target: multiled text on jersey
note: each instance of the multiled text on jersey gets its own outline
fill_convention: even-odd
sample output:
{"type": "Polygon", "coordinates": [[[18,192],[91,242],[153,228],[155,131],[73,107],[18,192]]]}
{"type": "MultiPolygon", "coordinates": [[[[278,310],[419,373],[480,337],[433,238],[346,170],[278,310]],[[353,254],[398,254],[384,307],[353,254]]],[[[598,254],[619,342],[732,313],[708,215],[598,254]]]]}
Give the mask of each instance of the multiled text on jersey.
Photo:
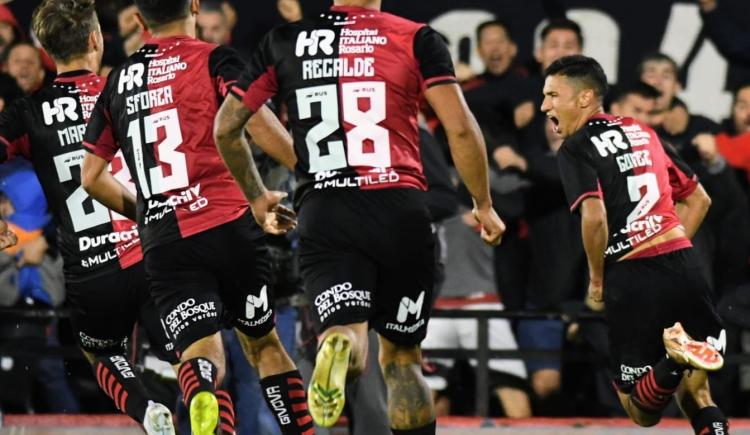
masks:
{"type": "Polygon", "coordinates": [[[165,86],[133,95],[126,98],[127,114],[129,115],[137,112],[170,104],[174,102],[172,92],[171,86],[165,86]]]}

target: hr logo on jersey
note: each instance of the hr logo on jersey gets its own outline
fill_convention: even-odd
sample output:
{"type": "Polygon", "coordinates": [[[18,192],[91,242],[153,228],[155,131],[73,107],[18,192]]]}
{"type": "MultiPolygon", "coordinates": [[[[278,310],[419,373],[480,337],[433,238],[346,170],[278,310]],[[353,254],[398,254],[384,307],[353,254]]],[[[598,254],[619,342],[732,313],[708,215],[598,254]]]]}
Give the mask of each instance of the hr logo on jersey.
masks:
{"type": "Polygon", "coordinates": [[[118,93],[121,93],[125,90],[131,91],[135,86],[140,87],[143,85],[143,76],[145,68],[143,64],[137,63],[128,67],[127,72],[125,69],[121,70],[118,85],[118,93]]]}
{"type": "Polygon", "coordinates": [[[325,29],[321,29],[317,30],[312,30],[309,34],[308,38],[308,31],[303,31],[298,35],[295,53],[297,57],[302,57],[307,49],[307,55],[313,56],[317,55],[319,48],[325,55],[331,55],[334,53],[333,44],[335,37],[335,33],[333,30],[325,29]]]}
{"type": "Polygon", "coordinates": [[[265,312],[268,308],[267,286],[263,286],[258,297],[252,295],[248,295],[246,303],[246,319],[253,319],[256,315],[255,311],[258,307],[261,311],[265,312]]]}
{"type": "Polygon", "coordinates": [[[606,157],[610,154],[615,154],[619,152],[619,150],[627,150],[629,147],[621,132],[617,130],[608,130],[599,135],[599,137],[593,136],[591,138],[592,143],[594,144],[601,157],[606,157]]]}
{"type": "Polygon", "coordinates": [[[44,121],[46,125],[52,125],[55,121],[60,122],[64,122],[66,118],[72,121],[78,121],[78,115],[76,111],[77,104],[75,99],[71,97],[62,97],[54,100],[52,104],[46,101],[42,104],[43,114],[44,121]]]}
{"type": "Polygon", "coordinates": [[[706,340],[713,348],[722,354],[726,352],[726,332],[723,328],[719,335],[718,339],[709,335],[706,340]]]}

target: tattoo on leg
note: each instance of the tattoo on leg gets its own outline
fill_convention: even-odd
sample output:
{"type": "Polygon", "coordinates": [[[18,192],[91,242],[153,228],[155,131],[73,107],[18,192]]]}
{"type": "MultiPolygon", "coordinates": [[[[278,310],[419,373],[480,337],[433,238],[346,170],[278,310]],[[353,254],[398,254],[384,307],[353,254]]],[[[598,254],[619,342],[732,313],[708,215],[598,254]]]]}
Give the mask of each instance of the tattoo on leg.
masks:
{"type": "Polygon", "coordinates": [[[434,406],[430,390],[421,375],[421,370],[418,364],[399,364],[394,361],[386,365],[383,370],[388,392],[388,410],[392,428],[399,429],[409,429],[422,427],[430,423],[435,419],[434,412],[434,406]]]}

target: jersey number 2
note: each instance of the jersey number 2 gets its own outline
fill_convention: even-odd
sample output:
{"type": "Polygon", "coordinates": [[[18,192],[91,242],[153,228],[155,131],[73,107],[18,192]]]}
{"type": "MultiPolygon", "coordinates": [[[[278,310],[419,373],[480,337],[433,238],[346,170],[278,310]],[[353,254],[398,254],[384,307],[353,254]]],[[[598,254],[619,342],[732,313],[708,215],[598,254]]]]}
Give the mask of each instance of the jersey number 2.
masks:
{"type": "Polygon", "coordinates": [[[644,216],[655,206],[659,199],[660,195],[656,175],[653,173],[645,173],[627,177],[628,190],[631,202],[639,201],[638,202],[627,218],[628,224],[644,216]],[[645,192],[641,194],[641,188],[645,188],[645,192]]]}
{"type": "Polygon", "coordinates": [[[341,105],[343,113],[343,121],[353,126],[346,134],[346,153],[342,140],[327,141],[328,154],[322,155],[320,143],[340,128],[338,85],[333,84],[303,88],[296,91],[298,110],[300,121],[313,117],[313,103],[320,103],[320,122],[307,132],[306,141],[309,159],[309,173],[342,169],[348,165],[384,168],[391,166],[389,130],[377,124],[386,119],[386,90],[384,82],[353,82],[341,84],[341,105]],[[371,149],[365,150],[369,143],[371,149]]]}

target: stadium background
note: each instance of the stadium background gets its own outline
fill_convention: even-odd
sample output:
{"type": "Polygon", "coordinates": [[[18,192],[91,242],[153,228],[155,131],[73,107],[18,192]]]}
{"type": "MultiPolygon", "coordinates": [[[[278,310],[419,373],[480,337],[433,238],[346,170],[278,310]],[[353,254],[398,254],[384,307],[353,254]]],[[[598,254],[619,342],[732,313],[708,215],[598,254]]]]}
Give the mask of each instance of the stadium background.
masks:
{"type": "MultiPolygon", "coordinates": [[[[477,71],[484,69],[475,52],[475,28],[479,23],[497,17],[509,23],[518,47],[517,65],[533,64],[533,51],[538,34],[546,19],[566,15],[581,25],[584,35],[584,53],[600,60],[612,83],[634,77],[637,63],[646,52],[659,51],[669,54],[677,61],[684,86],[682,97],[694,113],[704,115],[718,122],[729,115],[732,101],[731,90],[750,79],[750,69],[730,64],[706,37],[696,2],[657,0],[631,0],[626,2],[571,0],[566,1],[464,0],[458,2],[450,0],[383,0],[383,10],[415,20],[429,23],[446,36],[454,57],[468,63],[477,71]]],[[[246,55],[250,54],[262,36],[273,26],[282,22],[274,0],[235,0],[231,2],[237,11],[238,23],[233,32],[232,45],[246,55]]],[[[118,8],[120,2],[101,0],[97,3],[102,11],[102,21],[105,32],[109,31],[112,41],[117,42],[116,16],[110,13],[118,8]]],[[[31,14],[38,0],[15,0],[8,4],[24,29],[28,29],[31,14]]],[[[721,7],[730,9],[733,15],[750,24],[750,2],[743,0],[721,0],[721,7]]],[[[305,15],[323,13],[329,6],[329,0],[302,0],[305,15]]],[[[506,433],[550,433],[540,429],[518,428],[506,433]]],[[[665,433],[686,433],[687,428],[675,422],[683,430],[665,429],[665,433]]],[[[571,433],[604,433],[606,429],[594,427],[589,432],[579,431],[571,433]]],[[[741,421],[733,433],[739,433],[749,425],[741,421]]],[[[611,433],[631,433],[629,428],[622,428],[606,432],[611,433]]],[[[20,418],[21,426],[33,423],[20,418]]],[[[115,428],[112,433],[129,433],[115,428]]],[[[72,428],[70,433],[85,433],[72,428]]],[[[655,433],[645,430],[637,433],[655,433]]],[[[53,427],[60,421],[49,424],[53,427]]],[[[555,430],[557,434],[567,433],[555,430]]]]}

